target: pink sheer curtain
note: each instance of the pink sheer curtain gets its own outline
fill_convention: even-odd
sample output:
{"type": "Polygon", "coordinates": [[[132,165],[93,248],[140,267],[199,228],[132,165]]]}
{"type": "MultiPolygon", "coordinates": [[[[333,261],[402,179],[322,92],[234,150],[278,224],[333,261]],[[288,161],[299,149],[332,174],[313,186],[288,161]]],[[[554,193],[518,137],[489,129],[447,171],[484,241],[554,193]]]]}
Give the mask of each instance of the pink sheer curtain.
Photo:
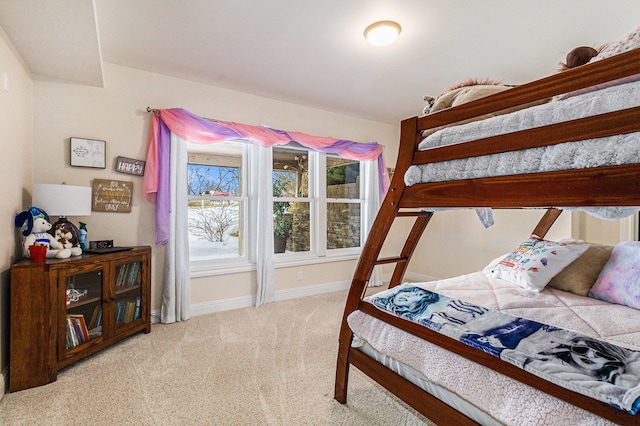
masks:
{"type": "Polygon", "coordinates": [[[293,142],[317,151],[338,155],[344,158],[360,161],[368,161],[377,160],[379,177],[379,189],[380,199],[383,199],[389,185],[389,179],[384,162],[381,145],[375,142],[361,143],[327,137],[317,137],[298,132],[283,131],[266,127],[254,126],[230,122],[223,122],[204,119],[180,108],[152,110],[153,114],[147,150],[146,165],[143,187],[143,194],[146,199],[156,203],[156,244],[164,244],[168,241],[170,204],[169,187],[169,157],[171,150],[171,132],[192,143],[206,144],[235,139],[242,139],[267,147],[287,144],[293,142]]]}

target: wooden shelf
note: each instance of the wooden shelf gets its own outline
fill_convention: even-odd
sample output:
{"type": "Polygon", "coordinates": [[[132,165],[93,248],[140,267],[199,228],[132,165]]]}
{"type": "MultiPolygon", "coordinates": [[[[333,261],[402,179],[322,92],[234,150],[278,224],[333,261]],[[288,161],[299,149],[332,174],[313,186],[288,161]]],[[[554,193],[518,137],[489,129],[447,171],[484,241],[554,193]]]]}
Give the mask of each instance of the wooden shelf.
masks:
{"type": "Polygon", "coordinates": [[[151,247],[137,247],[132,250],[107,254],[85,254],[67,259],[48,259],[43,262],[21,261],[12,266],[10,288],[10,391],[13,392],[46,384],[56,380],[58,371],[129,336],[142,331],[151,332],[150,309],[151,247]],[[78,301],[67,303],[67,289],[86,290],[87,294],[79,297],[78,301]],[[128,308],[126,317],[117,317],[123,306],[128,308]],[[136,284],[116,286],[116,282],[128,282],[136,284]],[[95,332],[101,326],[101,335],[95,332]]]}

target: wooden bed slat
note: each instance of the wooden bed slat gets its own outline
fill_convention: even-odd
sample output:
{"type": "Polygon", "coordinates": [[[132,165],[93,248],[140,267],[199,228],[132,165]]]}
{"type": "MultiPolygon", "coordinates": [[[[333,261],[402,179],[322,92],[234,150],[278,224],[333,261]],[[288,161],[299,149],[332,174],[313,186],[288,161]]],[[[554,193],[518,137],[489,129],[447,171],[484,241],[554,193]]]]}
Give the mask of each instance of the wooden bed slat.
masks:
{"type": "Polygon", "coordinates": [[[376,263],[374,264],[379,265],[393,263],[407,262],[409,259],[406,257],[399,256],[397,257],[392,257],[380,258],[374,262],[376,263]]]}
{"type": "Polygon", "coordinates": [[[612,57],[569,70],[510,89],[494,95],[420,117],[418,125],[419,131],[450,124],[538,101],[592,86],[601,84],[640,73],[640,48],[612,57]]]}
{"type": "Polygon", "coordinates": [[[425,416],[438,424],[445,425],[457,425],[462,426],[479,424],[464,415],[456,411],[452,412],[447,405],[438,399],[425,392],[419,387],[387,368],[379,364],[374,360],[358,350],[352,350],[349,355],[349,362],[357,368],[383,386],[390,392],[397,396],[406,403],[425,416]]]}
{"type": "Polygon", "coordinates": [[[598,138],[640,131],[640,107],[627,109],[556,124],[549,125],[461,143],[440,147],[436,147],[415,153],[413,164],[422,164],[494,154],[531,148],[547,146],[568,142],[598,138]]]}
{"type": "Polygon", "coordinates": [[[426,206],[435,208],[456,207],[491,207],[500,208],[545,207],[557,206],[559,202],[565,207],[576,206],[586,207],[593,206],[640,206],[640,167],[636,164],[631,164],[574,170],[569,170],[462,180],[417,184],[405,189],[404,196],[399,203],[401,208],[422,208],[426,206]]]}

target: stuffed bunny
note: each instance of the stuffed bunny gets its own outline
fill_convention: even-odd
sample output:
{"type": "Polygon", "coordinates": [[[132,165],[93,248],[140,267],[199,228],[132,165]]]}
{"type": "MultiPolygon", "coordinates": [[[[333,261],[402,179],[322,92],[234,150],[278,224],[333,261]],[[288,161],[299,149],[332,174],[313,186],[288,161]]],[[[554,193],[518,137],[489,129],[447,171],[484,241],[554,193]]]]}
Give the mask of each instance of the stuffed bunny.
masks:
{"type": "Polygon", "coordinates": [[[69,258],[72,254],[72,250],[64,248],[62,244],[55,239],[55,237],[48,233],[52,226],[49,221],[49,217],[45,211],[31,205],[27,210],[20,213],[15,217],[15,226],[22,229],[22,235],[24,236],[23,247],[23,256],[30,258],[29,247],[33,245],[45,245],[48,247],[46,255],[47,258],[61,258],[59,259],[69,258]]]}

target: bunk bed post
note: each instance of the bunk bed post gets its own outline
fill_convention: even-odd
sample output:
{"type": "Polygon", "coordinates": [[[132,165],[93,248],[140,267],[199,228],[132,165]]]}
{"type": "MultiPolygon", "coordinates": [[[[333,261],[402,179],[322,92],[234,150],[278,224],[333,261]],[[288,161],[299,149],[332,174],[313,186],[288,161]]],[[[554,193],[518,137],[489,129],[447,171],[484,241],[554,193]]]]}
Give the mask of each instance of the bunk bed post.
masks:
{"type": "MultiPolygon", "coordinates": [[[[354,274],[347,298],[339,338],[334,398],[341,403],[346,403],[349,366],[349,351],[353,335],[347,323],[347,318],[350,313],[358,309],[359,304],[364,295],[369,280],[375,266],[384,263],[390,263],[390,261],[378,260],[381,249],[395,219],[399,214],[399,202],[406,187],[404,180],[404,174],[411,164],[413,156],[419,142],[419,134],[417,130],[418,117],[402,120],[401,127],[400,144],[395,173],[389,189],[381,205],[372,227],[377,231],[369,234],[362,251],[354,274]]],[[[413,247],[408,247],[406,242],[402,253],[411,255],[432,214],[416,213],[417,219],[411,234],[413,247]]],[[[404,274],[408,260],[402,269],[398,263],[394,276],[404,274]]],[[[399,257],[392,260],[398,262],[403,258],[399,257]]]]}
{"type": "Polygon", "coordinates": [[[555,208],[549,208],[540,220],[536,227],[533,231],[532,234],[539,238],[544,238],[546,234],[559,216],[563,211],[555,208]]]}

